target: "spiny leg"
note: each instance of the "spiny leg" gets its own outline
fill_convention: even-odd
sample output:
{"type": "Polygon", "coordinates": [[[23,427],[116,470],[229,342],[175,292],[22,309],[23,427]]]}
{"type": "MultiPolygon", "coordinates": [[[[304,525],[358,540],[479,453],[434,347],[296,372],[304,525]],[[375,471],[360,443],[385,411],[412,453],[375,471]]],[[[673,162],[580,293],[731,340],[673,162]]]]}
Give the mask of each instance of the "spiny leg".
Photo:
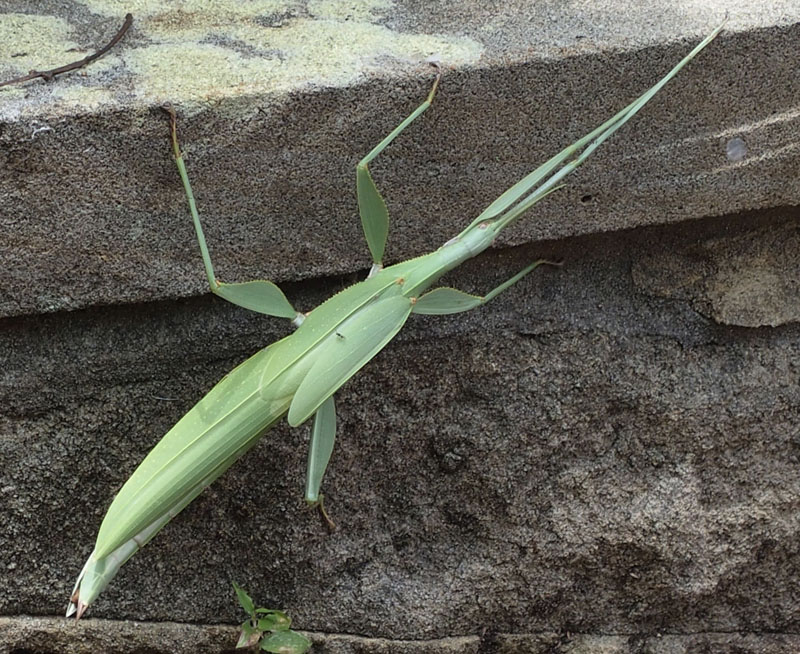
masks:
{"type": "Polygon", "coordinates": [[[526,267],[521,271],[485,295],[481,296],[472,295],[450,287],[440,287],[432,290],[417,299],[412,309],[413,313],[433,315],[441,315],[457,313],[467,311],[482,305],[489,301],[520,280],[540,265],[547,265],[560,266],[562,262],[555,262],[544,260],[537,260],[526,267]]]}
{"type": "Polygon", "coordinates": [[[388,234],[389,217],[386,205],[372,178],[368,168],[369,163],[387,147],[402,131],[431,105],[441,77],[441,72],[437,69],[437,73],[433,86],[426,99],[414,112],[403,121],[357,164],[357,192],[359,211],[365,236],[373,261],[373,267],[371,275],[380,270],[388,234]]]}
{"type": "Polygon", "coordinates": [[[240,283],[223,283],[216,278],[191,187],[177,137],[177,121],[174,109],[170,106],[164,108],[170,116],[171,138],[175,161],[184,187],[198,240],[210,288],[213,293],[234,304],[264,314],[291,319],[298,325],[302,321],[302,314],[296,311],[280,289],[272,282],[265,280],[256,280],[240,283]]]}

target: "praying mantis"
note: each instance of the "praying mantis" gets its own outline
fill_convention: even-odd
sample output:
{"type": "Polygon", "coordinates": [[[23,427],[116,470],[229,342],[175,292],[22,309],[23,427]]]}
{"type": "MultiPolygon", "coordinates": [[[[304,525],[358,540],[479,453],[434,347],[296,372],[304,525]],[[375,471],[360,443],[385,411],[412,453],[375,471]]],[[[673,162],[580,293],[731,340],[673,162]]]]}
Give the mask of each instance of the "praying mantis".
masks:
{"type": "Polygon", "coordinates": [[[171,113],[171,145],[188,202],[211,292],[234,304],[263,314],[290,319],[297,331],[259,351],[230,372],[175,425],[149,453],[115,497],[99,529],[95,546],[76,582],[66,614],[80,618],[117,573],[122,565],[284,416],[294,428],[313,418],[307,468],[305,498],[311,504],[322,503],[321,483],[333,449],[336,432],[335,392],[390,342],[412,314],[444,315],[468,311],[489,301],[547,261],[537,260],[482,297],[444,286],[432,288],[443,275],[488,248],[498,235],[543,198],[563,186],[562,180],[581,165],[605,140],[626,123],[722,30],[724,21],[649,90],[602,124],[519,180],[490,204],[462,232],[431,253],[384,268],[382,262],[390,224],[386,205],[369,171],[369,164],[405,129],[432,104],[442,75],[439,71],[426,100],[357,164],[357,197],[362,226],[373,262],[368,277],[338,293],[307,314],[298,313],[275,283],[263,280],[224,284],[216,278],[178,140],[175,113],[171,113]]]}

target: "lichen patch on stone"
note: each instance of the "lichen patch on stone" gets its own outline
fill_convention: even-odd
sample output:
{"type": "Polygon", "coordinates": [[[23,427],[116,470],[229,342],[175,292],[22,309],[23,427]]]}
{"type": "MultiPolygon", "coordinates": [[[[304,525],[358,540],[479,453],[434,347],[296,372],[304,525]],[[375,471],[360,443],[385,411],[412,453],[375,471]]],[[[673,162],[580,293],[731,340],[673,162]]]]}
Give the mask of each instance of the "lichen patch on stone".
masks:
{"type": "MultiPolygon", "coordinates": [[[[198,0],[181,0],[167,4],[161,0],[80,0],[81,4],[107,22],[130,11],[134,16],[133,30],[114,51],[87,67],[86,72],[61,78],[58,93],[34,86],[36,100],[14,91],[4,96],[18,101],[19,106],[6,105],[4,113],[18,115],[45,111],[45,104],[52,112],[81,110],[81,96],[85,93],[85,109],[96,110],[104,103],[116,104],[134,99],[147,104],[172,103],[192,111],[218,99],[285,92],[305,85],[346,86],[367,72],[385,72],[390,62],[421,63],[433,55],[449,67],[477,62],[483,51],[483,45],[460,35],[404,33],[381,24],[394,11],[392,0],[256,0],[239,2],[198,0]]],[[[63,65],[82,57],[66,54],[75,44],[67,38],[74,28],[68,22],[54,17],[6,14],[0,24],[0,42],[14,43],[14,49],[36,54],[13,62],[13,75],[63,65]]],[[[0,59],[0,71],[11,64],[0,59]]]]}
{"type": "Polygon", "coordinates": [[[128,67],[140,80],[134,91],[140,98],[157,103],[167,101],[178,103],[185,100],[206,101],[254,90],[254,80],[259,80],[270,74],[278,62],[270,59],[246,59],[232,50],[212,44],[195,44],[190,47],[179,44],[165,43],[136,49],[128,57],[128,67]]]}
{"type": "Polygon", "coordinates": [[[373,22],[391,4],[384,1],[353,3],[321,0],[304,6],[284,4],[278,15],[275,3],[248,3],[244,5],[228,5],[218,11],[195,11],[189,2],[166,9],[160,5],[142,19],[144,28],[160,42],[127,52],[128,69],[137,77],[136,94],[141,98],[153,102],[194,103],[235,95],[283,91],[308,83],[329,86],[347,85],[365,71],[385,65],[385,57],[407,62],[422,61],[434,54],[452,66],[474,61],[480,57],[482,45],[462,37],[400,33],[373,22]]]}
{"type": "Polygon", "coordinates": [[[330,20],[346,20],[368,21],[374,18],[374,12],[390,10],[393,3],[388,0],[373,0],[369,2],[357,2],[337,0],[309,0],[307,7],[309,12],[316,18],[330,20]]]}
{"type": "Polygon", "coordinates": [[[20,14],[16,13],[1,13],[0,18],[0,41],[5,52],[0,60],[0,79],[23,75],[33,69],[46,70],[84,56],[70,51],[79,45],[70,38],[73,29],[67,21],[53,16],[20,14]]]}
{"type": "Polygon", "coordinates": [[[200,20],[213,20],[222,15],[245,17],[283,11],[292,6],[299,7],[305,3],[295,0],[240,0],[233,2],[229,0],[180,0],[168,3],[161,0],[80,0],[81,3],[95,13],[106,16],[121,16],[130,11],[137,19],[143,20],[169,12],[184,12],[188,15],[193,14],[200,20]]]}
{"type": "Polygon", "coordinates": [[[52,98],[60,105],[67,108],[84,112],[94,110],[114,103],[114,97],[108,90],[96,87],[86,88],[78,86],[67,86],[62,88],[54,89],[52,98]]]}

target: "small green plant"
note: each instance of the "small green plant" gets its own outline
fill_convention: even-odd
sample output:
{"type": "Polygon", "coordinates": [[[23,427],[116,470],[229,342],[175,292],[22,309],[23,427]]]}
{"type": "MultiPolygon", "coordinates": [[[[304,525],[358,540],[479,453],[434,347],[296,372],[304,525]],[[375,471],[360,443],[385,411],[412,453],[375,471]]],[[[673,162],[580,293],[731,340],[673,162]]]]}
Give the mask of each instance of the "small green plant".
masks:
{"type": "Polygon", "coordinates": [[[256,607],[248,593],[237,584],[233,582],[236,595],[241,606],[250,617],[241,624],[241,633],[235,648],[250,648],[257,645],[263,651],[278,654],[303,654],[311,649],[311,642],[304,636],[294,631],[290,630],[291,620],[287,614],[281,611],[256,607]]]}

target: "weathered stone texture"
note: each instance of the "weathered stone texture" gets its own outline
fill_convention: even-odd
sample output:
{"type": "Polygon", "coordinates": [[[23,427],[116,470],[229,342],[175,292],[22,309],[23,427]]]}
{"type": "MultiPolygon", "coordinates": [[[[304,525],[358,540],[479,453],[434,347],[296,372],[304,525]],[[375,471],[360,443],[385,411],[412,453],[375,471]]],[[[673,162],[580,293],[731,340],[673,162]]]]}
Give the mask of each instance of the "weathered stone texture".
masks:
{"type": "MultiPolygon", "coordinates": [[[[357,635],[306,633],[313,643],[313,652],[323,654],[623,654],[633,652],[640,654],[696,654],[700,652],[713,652],[717,654],[740,654],[744,652],[757,652],[761,654],[795,654],[800,648],[800,637],[792,634],[703,633],[688,635],[659,634],[650,636],[636,635],[632,636],[552,633],[514,634],[487,632],[480,636],[467,636],[428,640],[407,640],[372,638],[357,635]]],[[[6,635],[11,648],[0,650],[12,654],[46,654],[68,651],[72,654],[137,654],[167,651],[171,654],[193,654],[197,652],[215,652],[234,654],[229,645],[236,639],[236,628],[219,626],[201,626],[176,623],[142,623],[87,619],[78,625],[58,619],[22,617],[14,619],[0,618],[0,631],[6,635]]]]}
{"type": "Polygon", "coordinates": [[[11,0],[0,7],[0,52],[0,78],[77,58],[109,36],[129,9],[137,22],[119,49],[77,75],[0,91],[0,647],[0,654],[224,652],[236,641],[230,624],[241,620],[229,583],[235,578],[264,605],[286,608],[325,653],[790,654],[800,650],[800,213],[800,161],[798,157],[800,6],[792,0],[708,2],[538,2],[474,3],[308,0],[250,3],[153,2],[11,0]],[[163,433],[232,366],[287,332],[284,325],[208,297],[159,105],[168,99],[178,107],[185,152],[219,275],[226,280],[273,278],[302,311],[363,276],[366,251],[356,218],[353,167],[428,91],[432,77],[425,57],[439,52],[445,75],[434,107],[372,166],[392,213],[391,261],[426,251],[448,238],[511,182],[635,97],[686,52],[727,10],[731,27],[597,157],[494,250],[469,263],[448,281],[468,291],[485,292],[539,256],[565,260],[562,268],[545,267],[481,310],[454,317],[415,317],[393,343],[337,395],[340,434],[324,489],[337,530],[331,534],[302,501],[306,432],[278,427],[133,558],[79,626],[58,619],[113,494],[163,433]]]}
{"type": "MultiPolygon", "coordinates": [[[[233,623],[239,617],[227,581],[235,578],[266,604],[290,608],[298,625],[310,630],[390,639],[436,639],[484,633],[691,634],[709,632],[796,632],[800,521],[798,324],[756,329],[720,325],[694,309],[690,300],[643,292],[636,269],[666,249],[682,257],[704,242],[729,252],[746,239],[797,229],[797,212],[782,211],[565,241],[487,255],[452,280],[462,289],[486,289],[535,256],[564,254],[564,268],[543,270],[479,312],[448,318],[419,318],[339,395],[340,437],[326,484],[328,506],[340,528],[331,535],[301,504],[304,436],[279,427],[125,567],[94,609],[96,617],[233,623]]],[[[217,377],[277,333],[275,323],[205,298],[177,303],[107,308],[4,321],[0,349],[4,362],[0,489],[4,499],[0,611],[6,615],[58,613],[90,545],[106,504],[144,453],[217,377]]],[[[348,281],[289,286],[290,295],[309,307],[348,281]]],[[[627,649],[625,637],[607,651],[672,651],[627,649]]],[[[746,652],[772,651],[756,639],[746,652]]]]}
{"type": "MultiPolygon", "coordinates": [[[[797,154],[799,80],[791,53],[800,51],[800,5],[793,0],[726,0],[725,5],[651,2],[619,11],[613,2],[592,2],[586,7],[556,2],[465,3],[455,12],[451,2],[365,3],[354,16],[351,2],[293,2],[285,12],[269,12],[259,3],[212,3],[214,10],[144,0],[135,6],[92,1],[96,16],[79,3],[72,15],[53,7],[58,27],[14,31],[18,40],[30,31],[51,40],[25,44],[27,58],[0,51],[0,75],[53,65],[52,39],[62,44],[62,61],[107,40],[129,8],[136,14],[133,30],[113,53],[81,73],[0,92],[0,250],[5,282],[0,288],[0,316],[67,310],[98,304],[151,301],[199,294],[203,290],[183,196],[166,143],[166,119],[157,107],[168,101],[180,109],[183,146],[220,275],[227,279],[301,280],[354,271],[366,260],[354,198],[354,165],[426,96],[433,77],[425,58],[438,54],[445,74],[434,107],[372,166],[394,218],[388,256],[398,261],[448,239],[511,183],[630,102],[661,76],[727,13],[730,28],[575,177],[538,214],[507,236],[506,244],[525,242],[800,203],[800,169],[797,154]],[[742,160],[729,160],[725,145],[734,138],[743,139],[748,151],[742,160]],[[50,59],[37,62],[30,55],[43,49],[50,59]],[[346,15],[330,17],[337,5],[346,15]]],[[[17,17],[46,11],[47,3],[13,0],[2,7],[17,17]]]]}
{"type": "Polygon", "coordinates": [[[783,224],[769,225],[734,238],[726,237],[709,239],[698,242],[683,250],[665,250],[646,258],[640,258],[634,263],[633,274],[636,283],[642,291],[654,293],[663,297],[689,299],[697,310],[719,323],[745,327],[776,326],[800,321],[800,228],[794,220],[783,224]]]}

